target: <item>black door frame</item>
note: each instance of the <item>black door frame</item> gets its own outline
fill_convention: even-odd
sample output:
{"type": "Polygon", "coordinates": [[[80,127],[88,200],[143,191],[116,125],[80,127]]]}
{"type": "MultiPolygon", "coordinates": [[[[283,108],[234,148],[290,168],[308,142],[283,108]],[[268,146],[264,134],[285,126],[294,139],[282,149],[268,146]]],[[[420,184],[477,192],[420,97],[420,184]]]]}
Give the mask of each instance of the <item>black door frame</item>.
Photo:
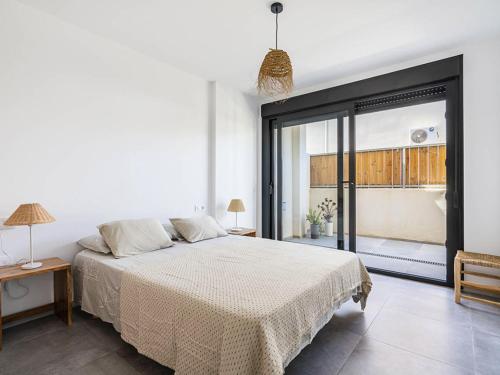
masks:
{"type": "MultiPolygon", "coordinates": [[[[350,207],[355,207],[355,204],[351,204],[355,199],[355,179],[350,176],[355,176],[355,172],[349,175],[349,181],[344,181],[343,165],[344,151],[344,118],[348,117],[350,121],[354,121],[354,116],[351,116],[351,111],[347,109],[340,110],[330,106],[322,109],[319,115],[312,117],[305,117],[312,113],[308,111],[290,116],[282,116],[273,121],[272,126],[272,138],[276,133],[276,163],[273,162],[271,167],[276,169],[273,175],[277,181],[272,190],[276,193],[276,200],[273,199],[273,207],[271,212],[276,212],[276,218],[277,226],[273,225],[276,231],[276,234],[271,233],[271,238],[279,240],[283,240],[282,225],[282,191],[281,187],[283,183],[282,158],[282,134],[283,128],[292,127],[308,122],[319,121],[329,119],[337,119],[337,125],[337,187],[337,249],[344,250],[344,217],[343,213],[344,209],[344,183],[348,183],[349,189],[349,199],[350,207]]],[[[355,247],[356,235],[349,235],[349,251],[355,251],[355,247]]],[[[355,233],[355,219],[353,225],[349,226],[350,232],[355,233]]],[[[349,215],[355,218],[355,210],[349,209],[349,215]]],[[[354,129],[354,125],[349,125],[349,134],[351,135],[351,128],[354,129]]],[[[350,158],[351,152],[348,153],[350,158]]],[[[354,157],[355,161],[355,154],[353,151],[354,157]]]]}
{"type": "MultiPolygon", "coordinates": [[[[377,103],[377,98],[402,93],[401,102],[385,105],[384,109],[400,107],[405,105],[404,94],[412,90],[439,86],[445,89],[445,93],[441,92],[436,96],[422,99],[421,102],[446,99],[447,147],[447,271],[446,282],[438,280],[371,268],[370,271],[451,286],[453,285],[453,260],[457,250],[463,248],[463,73],[463,55],[449,58],[367,79],[291,98],[284,102],[277,102],[265,104],[261,106],[262,125],[262,236],[266,238],[276,238],[275,227],[273,218],[275,193],[274,184],[274,152],[273,145],[274,129],[278,123],[300,121],[306,118],[321,116],[327,113],[347,111],[349,118],[349,172],[355,172],[355,115],[365,108],[364,112],[382,109],[371,109],[362,103],[377,103]]],[[[355,173],[349,173],[349,230],[350,250],[355,251],[356,215],[355,173]]],[[[415,99],[405,104],[412,105],[419,101],[415,99]]]]}

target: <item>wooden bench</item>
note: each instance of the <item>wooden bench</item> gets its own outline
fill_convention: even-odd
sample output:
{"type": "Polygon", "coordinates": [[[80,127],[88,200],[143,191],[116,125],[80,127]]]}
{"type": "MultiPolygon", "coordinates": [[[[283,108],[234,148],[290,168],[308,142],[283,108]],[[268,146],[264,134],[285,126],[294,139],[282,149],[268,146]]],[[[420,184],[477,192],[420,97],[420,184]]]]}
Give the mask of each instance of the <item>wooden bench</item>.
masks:
{"type": "Polygon", "coordinates": [[[462,292],[462,287],[479,290],[485,292],[497,294],[500,294],[500,286],[489,285],[476,282],[462,280],[462,275],[467,275],[497,280],[500,280],[500,276],[480,272],[466,271],[462,265],[472,265],[500,269],[500,256],[462,251],[458,251],[454,263],[455,297],[455,302],[460,303],[461,298],[484,303],[500,307],[500,302],[489,299],[485,297],[481,297],[469,295],[462,292]]]}

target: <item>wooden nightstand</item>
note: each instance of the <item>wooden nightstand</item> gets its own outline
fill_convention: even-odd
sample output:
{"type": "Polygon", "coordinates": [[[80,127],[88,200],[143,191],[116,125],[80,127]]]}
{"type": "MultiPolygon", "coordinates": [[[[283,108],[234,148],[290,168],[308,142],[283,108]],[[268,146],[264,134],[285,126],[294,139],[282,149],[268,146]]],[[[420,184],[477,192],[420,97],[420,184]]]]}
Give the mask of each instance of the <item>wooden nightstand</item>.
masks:
{"type": "Polygon", "coordinates": [[[238,231],[234,231],[234,232],[230,229],[227,230],[228,233],[232,235],[236,235],[252,237],[256,237],[256,229],[248,228],[242,228],[242,230],[238,231]]]}
{"type": "Polygon", "coordinates": [[[72,323],[72,283],[71,264],[59,258],[49,258],[40,260],[43,264],[39,268],[27,270],[22,270],[21,265],[9,266],[0,268],[0,351],[2,348],[2,331],[3,323],[7,323],[13,321],[53,310],[55,314],[65,322],[69,327],[72,323]],[[27,310],[2,317],[1,308],[2,283],[13,280],[44,274],[52,271],[54,275],[54,302],[27,310]]]}

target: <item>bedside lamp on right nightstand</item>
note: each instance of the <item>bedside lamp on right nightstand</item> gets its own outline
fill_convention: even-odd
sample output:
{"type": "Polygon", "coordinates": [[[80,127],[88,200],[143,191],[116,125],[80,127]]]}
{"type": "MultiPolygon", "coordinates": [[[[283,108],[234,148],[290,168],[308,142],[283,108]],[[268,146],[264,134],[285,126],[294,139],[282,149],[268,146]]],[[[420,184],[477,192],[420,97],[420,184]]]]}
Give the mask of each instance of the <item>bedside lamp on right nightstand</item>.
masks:
{"type": "Polygon", "coordinates": [[[232,199],[228,207],[227,211],[230,212],[235,212],[236,214],[236,226],[232,228],[231,227],[231,231],[237,232],[242,230],[242,228],[238,227],[238,212],[245,212],[245,207],[242,200],[240,199],[232,199]]]}

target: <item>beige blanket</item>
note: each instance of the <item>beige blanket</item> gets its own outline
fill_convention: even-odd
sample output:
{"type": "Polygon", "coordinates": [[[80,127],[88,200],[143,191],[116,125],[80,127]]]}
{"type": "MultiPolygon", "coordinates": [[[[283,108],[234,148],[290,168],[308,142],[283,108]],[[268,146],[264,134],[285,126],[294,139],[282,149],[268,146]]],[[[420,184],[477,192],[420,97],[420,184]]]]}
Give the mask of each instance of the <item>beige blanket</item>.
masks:
{"type": "Polygon", "coordinates": [[[286,365],[307,345],[337,307],[351,297],[361,301],[363,308],[372,284],[365,267],[357,256],[348,252],[276,241],[231,236],[225,239],[203,241],[187,253],[160,264],[139,266],[125,272],[122,277],[120,303],[122,338],[134,346],[142,353],[160,363],[176,370],[176,374],[282,374],[286,365]]]}

